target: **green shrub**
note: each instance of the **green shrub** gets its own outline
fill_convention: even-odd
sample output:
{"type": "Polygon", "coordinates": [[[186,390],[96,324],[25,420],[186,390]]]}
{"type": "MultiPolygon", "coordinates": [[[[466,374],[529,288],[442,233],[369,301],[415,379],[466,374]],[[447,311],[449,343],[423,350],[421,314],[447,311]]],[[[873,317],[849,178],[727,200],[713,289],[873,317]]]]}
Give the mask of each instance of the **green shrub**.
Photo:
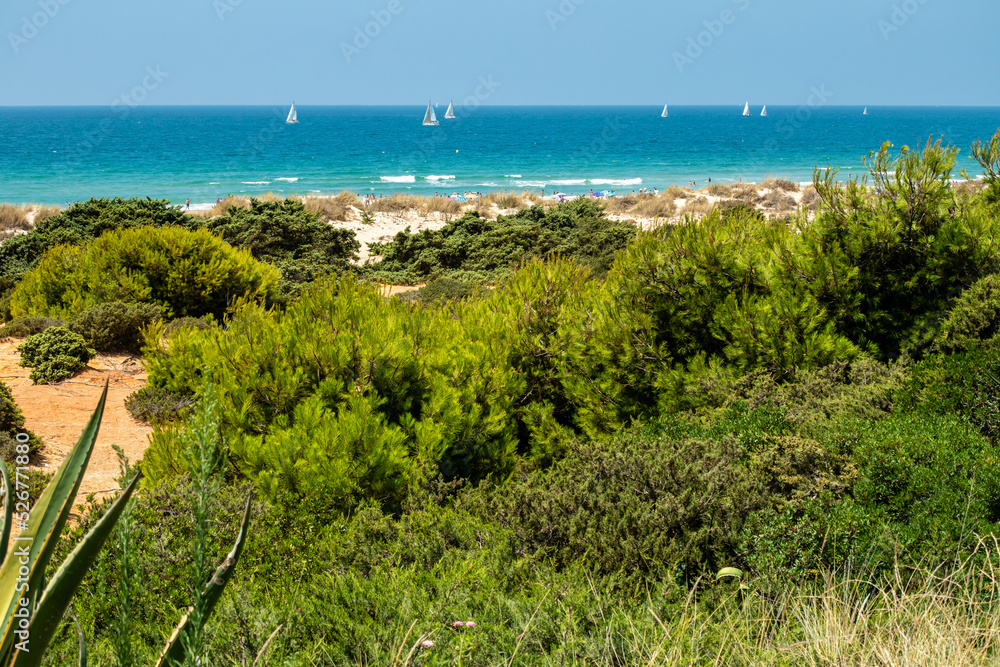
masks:
{"type": "Polygon", "coordinates": [[[207,221],[207,227],[232,246],[249,250],[255,259],[273,265],[281,272],[281,278],[271,296],[276,302],[285,303],[298,296],[303,286],[324,274],[341,272],[351,268],[350,260],[355,259],[360,245],[353,231],[335,227],[319,220],[317,214],[308,211],[300,200],[289,199],[282,202],[251,199],[249,208],[230,208],[226,215],[207,221]]]}
{"type": "Polygon", "coordinates": [[[88,345],[101,352],[124,351],[139,353],[143,342],[142,333],[143,328],[162,318],[162,308],[157,305],[145,303],[129,303],[117,301],[94,306],[85,310],[71,320],[68,328],[84,337],[88,345]]]}
{"type": "Polygon", "coordinates": [[[35,384],[49,384],[71,377],[86,366],[87,362],[96,354],[95,350],[89,348],[82,336],[63,327],[51,327],[43,332],[29,337],[17,348],[21,354],[21,366],[34,368],[30,375],[35,384]]]}
{"type": "Polygon", "coordinates": [[[954,352],[964,350],[1000,333],[1000,274],[991,274],[979,280],[961,294],[943,322],[936,340],[937,348],[945,352],[954,352]]]}
{"type": "Polygon", "coordinates": [[[585,199],[571,203],[548,209],[539,206],[491,221],[469,213],[437,230],[425,230],[416,234],[401,231],[384,250],[381,262],[366,266],[365,272],[380,280],[396,284],[421,282],[439,276],[470,282],[492,281],[507,275],[528,257],[571,256],[592,268],[595,274],[603,275],[611,264],[617,251],[628,245],[637,232],[633,225],[607,220],[600,205],[585,199]]]}
{"type": "Polygon", "coordinates": [[[235,249],[205,230],[189,231],[174,227],[134,229],[107,232],[85,246],[61,246],[51,249],[15,289],[11,308],[17,314],[73,316],[93,306],[117,301],[149,303],[161,306],[168,317],[212,315],[220,319],[233,301],[241,297],[263,298],[278,278],[277,270],[253,259],[248,251],[235,249]]]}
{"type": "Polygon", "coordinates": [[[61,244],[79,245],[85,244],[110,230],[144,227],[181,226],[192,229],[200,226],[200,222],[185,215],[180,207],[171,205],[168,201],[143,198],[104,198],[78,202],[59,214],[37,223],[32,231],[6,240],[0,247],[0,275],[19,281],[23,275],[33,268],[47,251],[61,244]]]}
{"type": "Polygon", "coordinates": [[[62,318],[33,315],[25,315],[27,316],[18,317],[6,323],[2,330],[5,336],[23,338],[40,333],[51,327],[63,327],[67,324],[62,318]]]}
{"type": "Polygon", "coordinates": [[[179,418],[182,412],[193,404],[193,397],[188,394],[173,392],[158,387],[148,386],[131,393],[126,399],[125,407],[134,418],[141,421],[157,423],[161,421],[179,418]]]}
{"type": "Polygon", "coordinates": [[[415,292],[411,298],[427,303],[432,303],[466,299],[481,292],[476,285],[445,277],[441,277],[433,280],[419,290],[415,292]]]}
{"type": "Polygon", "coordinates": [[[199,330],[204,330],[212,327],[212,323],[209,319],[192,317],[182,317],[171,320],[166,326],[164,330],[165,335],[169,335],[178,330],[185,328],[191,328],[199,330]]]}
{"type": "MultiPolygon", "coordinates": [[[[32,453],[42,447],[41,439],[32,432],[25,428],[25,419],[21,410],[17,404],[9,387],[4,383],[0,381],[0,434],[6,435],[9,439],[13,439],[20,433],[26,433],[29,437],[28,445],[32,453]]],[[[8,464],[12,462],[14,458],[9,458],[4,453],[3,458],[8,464]]]]}

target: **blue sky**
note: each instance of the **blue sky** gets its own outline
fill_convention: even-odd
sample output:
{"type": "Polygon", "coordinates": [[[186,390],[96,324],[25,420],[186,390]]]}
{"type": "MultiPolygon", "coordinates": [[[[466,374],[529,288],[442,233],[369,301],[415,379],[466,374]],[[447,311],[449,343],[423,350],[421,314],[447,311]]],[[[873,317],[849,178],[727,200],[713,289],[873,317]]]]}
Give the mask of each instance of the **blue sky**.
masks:
{"type": "Polygon", "coordinates": [[[444,103],[477,95],[484,104],[741,104],[744,100],[775,105],[805,103],[815,88],[829,94],[829,105],[1000,105],[1000,42],[994,37],[1000,21],[1000,2],[993,0],[713,0],[704,3],[667,0],[514,0],[473,3],[450,0],[364,0],[354,3],[308,0],[4,0],[0,8],[1,105],[107,105],[141,97],[144,104],[328,104],[419,104],[428,99],[444,103]]]}

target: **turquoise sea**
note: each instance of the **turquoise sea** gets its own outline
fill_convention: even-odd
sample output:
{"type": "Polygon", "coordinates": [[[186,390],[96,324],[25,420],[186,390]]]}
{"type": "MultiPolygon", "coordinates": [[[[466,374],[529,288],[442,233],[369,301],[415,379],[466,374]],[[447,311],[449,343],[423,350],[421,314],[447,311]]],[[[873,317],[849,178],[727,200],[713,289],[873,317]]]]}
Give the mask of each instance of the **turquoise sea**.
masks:
{"type": "Polygon", "coordinates": [[[661,107],[456,107],[457,120],[443,120],[446,100],[437,109],[440,127],[422,127],[425,107],[298,107],[299,125],[285,124],[288,107],[0,107],[0,202],[61,204],[94,196],[146,196],[206,207],[228,194],[312,194],[337,192],[430,194],[505,189],[557,190],[573,194],[610,189],[620,192],[678,184],[761,180],[771,176],[803,182],[811,179],[814,167],[838,166],[843,174],[863,172],[862,157],[885,141],[914,146],[939,135],[962,149],[959,164],[973,170],[968,148],[976,138],[987,139],[1000,127],[1000,108],[870,107],[866,117],[860,107],[768,107],[768,117],[760,117],[761,106],[751,104],[752,117],[741,117],[743,104],[726,107],[670,106],[670,118],[660,118],[661,107]]]}

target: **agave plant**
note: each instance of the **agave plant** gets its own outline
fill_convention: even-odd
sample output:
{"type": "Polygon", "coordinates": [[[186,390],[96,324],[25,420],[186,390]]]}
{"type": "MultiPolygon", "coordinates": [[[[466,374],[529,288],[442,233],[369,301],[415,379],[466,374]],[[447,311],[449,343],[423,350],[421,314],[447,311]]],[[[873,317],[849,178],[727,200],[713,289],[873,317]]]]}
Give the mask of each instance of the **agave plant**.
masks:
{"type": "MultiPolygon", "coordinates": [[[[106,384],[98,404],[81,436],[40,497],[29,512],[26,489],[16,494],[7,470],[1,460],[0,466],[5,492],[5,501],[2,532],[0,536],[0,621],[0,667],[33,667],[39,665],[60,624],[75,592],[93,564],[135,489],[141,475],[137,473],[110,508],[67,557],[49,581],[45,582],[45,573],[67,521],[96,441],[106,402],[108,388],[106,384]],[[11,530],[15,515],[22,528],[8,552],[11,530]]],[[[205,622],[231,576],[246,538],[251,502],[249,497],[236,544],[201,592],[198,603],[205,612],[199,616],[205,622]]],[[[183,637],[193,629],[189,614],[184,615],[156,664],[168,665],[183,657],[183,637]]],[[[86,666],[86,645],[80,631],[80,666],[86,666]]]]}

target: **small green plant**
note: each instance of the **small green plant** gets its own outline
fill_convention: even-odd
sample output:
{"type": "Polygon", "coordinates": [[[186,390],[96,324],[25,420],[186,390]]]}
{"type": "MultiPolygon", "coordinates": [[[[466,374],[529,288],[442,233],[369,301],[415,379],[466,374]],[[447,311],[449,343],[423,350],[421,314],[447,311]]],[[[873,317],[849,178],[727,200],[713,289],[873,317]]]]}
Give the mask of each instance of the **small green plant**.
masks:
{"type": "Polygon", "coordinates": [[[16,338],[26,338],[29,336],[41,333],[51,327],[63,327],[66,323],[62,318],[30,315],[14,318],[3,326],[3,335],[16,338]]]}
{"type": "Polygon", "coordinates": [[[178,418],[183,411],[192,405],[193,399],[189,394],[174,392],[160,387],[148,386],[131,393],[126,399],[125,406],[131,415],[138,420],[150,423],[155,423],[178,418]]]}
{"type": "Polygon", "coordinates": [[[71,377],[86,366],[87,362],[95,355],[96,351],[88,347],[83,337],[63,327],[51,327],[43,332],[29,337],[17,348],[21,355],[21,367],[33,367],[30,377],[35,384],[50,384],[71,377]]]}
{"type": "Polygon", "coordinates": [[[367,209],[362,209],[361,214],[361,223],[367,225],[374,224],[375,220],[371,212],[367,209]]]}
{"type": "Polygon", "coordinates": [[[80,334],[90,346],[101,352],[124,351],[139,354],[142,343],[142,328],[162,318],[163,308],[154,304],[116,301],[95,306],[84,311],[72,319],[68,326],[70,330],[80,334]]]}

